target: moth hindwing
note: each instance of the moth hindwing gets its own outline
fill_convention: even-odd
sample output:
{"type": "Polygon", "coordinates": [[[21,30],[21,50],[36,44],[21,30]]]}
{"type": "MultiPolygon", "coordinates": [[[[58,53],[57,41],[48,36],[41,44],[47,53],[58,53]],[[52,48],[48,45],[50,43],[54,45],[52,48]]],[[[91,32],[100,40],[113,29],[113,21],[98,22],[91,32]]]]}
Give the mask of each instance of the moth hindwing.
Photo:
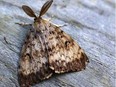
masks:
{"type": "Polygon", "coordinates": [[[57,26],[44,19],[42,19],[42,17],[51,5],[53,1],[54,0],[49,0],[43,5],[39,16],[36,16],[33,10],[29,7],[25,5],[22,6],[23,9],[25,13],[31,17],[34,17],[34,20],[33,27],[29,32],[26,39],[25,38],[25,42],[22,48],[20,61],[19,62],[18,77],[19,75],[19,83],[21,87],[30,87],[30,86],[40,82],[41,81],[48,78],[54,73],[62,73],[72,71],[80,71],[83,69],[85,69],[86,65],[89,61],[86,55],[79,45],[67,34],[63,31],[57,26]]]}

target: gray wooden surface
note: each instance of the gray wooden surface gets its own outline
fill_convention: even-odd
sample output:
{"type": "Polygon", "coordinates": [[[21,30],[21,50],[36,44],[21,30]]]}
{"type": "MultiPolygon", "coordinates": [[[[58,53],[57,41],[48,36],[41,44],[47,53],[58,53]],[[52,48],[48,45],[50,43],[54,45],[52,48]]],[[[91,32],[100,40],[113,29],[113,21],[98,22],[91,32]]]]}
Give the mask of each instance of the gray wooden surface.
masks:
{"type": "MultiPolygon", "coordinates": [[[[56,75],[51,78],[40,83],[33,87],[115,87],[114,83],[116,78],[114,75],[116,72],[114,69],[115,67],[115,48],[114,50],[115,44],[115,32],[114,32],[116,28],[115,25],[115,0],[54,0],[53,4],[47,13],[44,17],[45,18],[50,18],[53,14],[55,18],[51,21],[54,23],[60,25],[67,23],[69,25],[67,26],[62,28],[63,30],[74,38],[85,51],[89,58],[90,62],[87,67],[86,70],[80,72],[61,74],[63,75],[56,75]]],[[[33,18],[28,17],[23,11],[20,7],[24,4],[28,5],[33,8],[38,15],[38,11],[39,13],[41,7],[46,0],[0,0],[0,87],[16,87],[18,86],[17,75],[18,59],[19,60],[21,48],[23,44],[26,35],[29,29],[29,27],[22,27],[14,23],[17,22],[24,22],[31,23],[33,22],[33,18]],[[8,45],[4,40],[4,36],[8,42],[8,45]]]]}

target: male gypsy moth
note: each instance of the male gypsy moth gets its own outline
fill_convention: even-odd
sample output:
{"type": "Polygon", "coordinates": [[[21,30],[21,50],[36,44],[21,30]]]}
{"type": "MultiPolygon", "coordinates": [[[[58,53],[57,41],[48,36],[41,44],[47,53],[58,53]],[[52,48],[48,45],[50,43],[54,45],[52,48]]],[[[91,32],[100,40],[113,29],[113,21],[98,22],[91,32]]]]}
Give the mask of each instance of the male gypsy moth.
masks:
{"type": "Polygon", "coordinates": [[[43,16],[51,5],[53,1],[54,0],[49,0],[43,5],[39,16],[36,16],[32,9],[24,4],[22,7],[25,13],[31,17],[34,17],[33,29],[31,29],[27,36],[27,37],[24,44],[22,48],[21,57],[19,63],[18,75],[19,77],[19,83],[21,87],[30,87],[30,86],[40,82],[41,81],[48,78],[54,73],[62,73],[72,71],[80,71],[83,69],[85,69],[86,65],[89,61],[86,55],[79,45],[67,34],[60,29],[61,28],[57,26],[44,19],[42,19],[42,14],[43,16]]]}

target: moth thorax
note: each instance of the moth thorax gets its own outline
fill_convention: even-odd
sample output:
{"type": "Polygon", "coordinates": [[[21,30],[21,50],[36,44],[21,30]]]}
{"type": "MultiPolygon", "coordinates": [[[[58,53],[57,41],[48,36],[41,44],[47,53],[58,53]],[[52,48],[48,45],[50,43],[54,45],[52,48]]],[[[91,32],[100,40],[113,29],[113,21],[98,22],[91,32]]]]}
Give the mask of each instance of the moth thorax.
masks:
{"type": "Polygon", "coordinates": [[[34,25],[34,29],[35,27],[36,31],[43,32],[45,30],[45,26],[43,22],[41,21],[37,22],[35,22],[34,25]]]}

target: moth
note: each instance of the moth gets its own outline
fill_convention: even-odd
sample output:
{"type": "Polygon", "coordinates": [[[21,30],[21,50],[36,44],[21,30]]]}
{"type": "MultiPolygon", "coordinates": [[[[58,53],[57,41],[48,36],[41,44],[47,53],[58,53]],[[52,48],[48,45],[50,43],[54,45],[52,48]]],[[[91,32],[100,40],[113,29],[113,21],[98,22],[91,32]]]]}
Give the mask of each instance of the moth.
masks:
{"type": "Polygon", "coordinates": [[[21,55],[21,59],[20,57],[19,64],[18,75],[20,87],[31,87],[31,86],[36,84],[45,79],[47,79],[53,75],[51,74],[58,73],[63,73],[73,71],[80,71],[86,68],[87,63],[89,62],[88,58],[84,52],[84,51],[71,37],[62,30],[59,28],[62,28],[54,24],[50,23],[51,22],[47,20],[42,18],[42,17],[46,12],[51,5],[53,1],[54,0],[49,0],[41,8],[39,16],[36,16],[34,12],[29,6],[23,5],[22,8],[27,15],[34,18],[33,28],[30,30],[25,40],[24,44],[22,48],[21,55]]]}

